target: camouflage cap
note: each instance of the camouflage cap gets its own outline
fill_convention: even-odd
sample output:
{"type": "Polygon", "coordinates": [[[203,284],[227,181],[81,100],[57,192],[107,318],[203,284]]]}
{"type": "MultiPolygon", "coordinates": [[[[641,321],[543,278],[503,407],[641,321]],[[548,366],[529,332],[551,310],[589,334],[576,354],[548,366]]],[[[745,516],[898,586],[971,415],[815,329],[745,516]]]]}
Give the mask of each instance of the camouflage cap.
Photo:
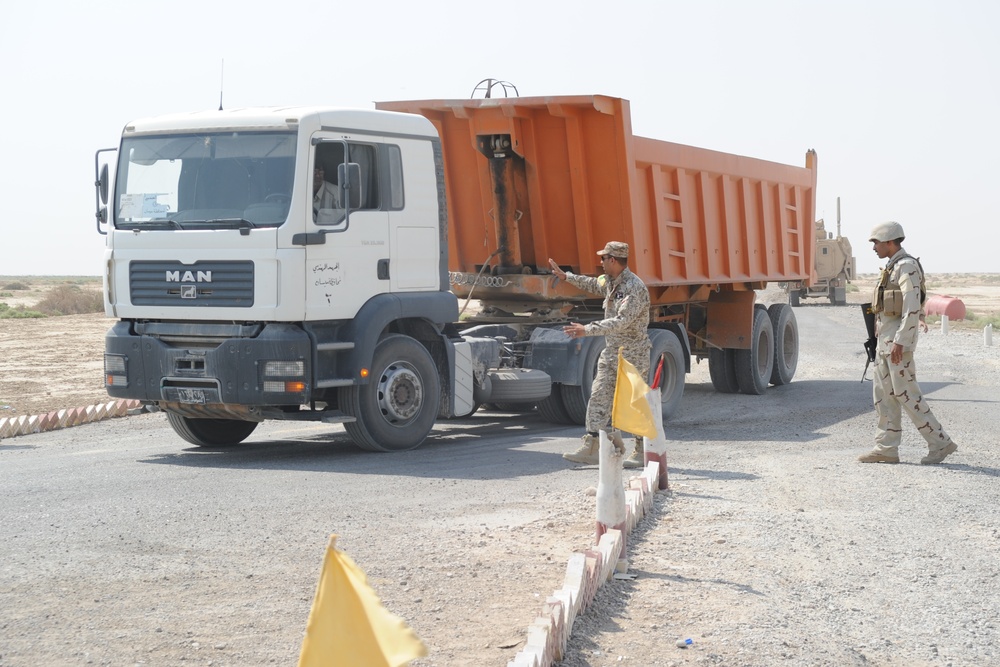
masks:
{"type": "Polygon", "coordinates": [[[627,243],[615,241],[609,241],[603,249],[595,253],[601,256],[607,255],[613,257],[627,259],[629,256],[629,247],[627,243]]]}
{"type": "Polygon", "coordinates": [[[903,228],[898,222],[890,221],[875,226],[872,231],[870,236],[869,241],[873,241],[884,242],[899,239],[904,239],[905,235],[903,228]]]}

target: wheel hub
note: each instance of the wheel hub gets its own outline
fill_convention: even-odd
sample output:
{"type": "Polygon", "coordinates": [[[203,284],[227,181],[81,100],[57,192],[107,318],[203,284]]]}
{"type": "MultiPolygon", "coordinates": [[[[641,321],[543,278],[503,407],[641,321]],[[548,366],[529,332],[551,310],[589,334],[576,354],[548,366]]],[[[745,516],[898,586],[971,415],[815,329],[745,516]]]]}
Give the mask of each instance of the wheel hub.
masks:
{"type": "Polygon", "coordinates": [[[400,422],[410,420],[419,413],[423,396],[423,388],[419,377],[413,368],[398,362],[388,366],[383,373],[378,384],[378,402],[379,408],[384,417],[391,422],[400,422]]]}

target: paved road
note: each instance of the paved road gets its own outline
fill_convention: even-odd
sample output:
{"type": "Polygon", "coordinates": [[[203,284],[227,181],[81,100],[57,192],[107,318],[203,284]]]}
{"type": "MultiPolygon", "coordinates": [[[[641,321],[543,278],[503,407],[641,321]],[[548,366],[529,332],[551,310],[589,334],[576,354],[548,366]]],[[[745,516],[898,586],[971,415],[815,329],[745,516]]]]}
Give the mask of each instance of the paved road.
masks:
{"type": "Polygon", "coordinates": [[[564,667],[741,665],[745,667],[879,665],[1000,665],[998,541],[1000,455],[995,444],[1000,401],[1000,350],[983,346],[981,332],[942,334],[936,330],[921,339],[917,357],[921,384],[936,413],[960,447],[942,466],[918,465],[927,448],[909,421],[905,422],[900,465],[864,465],[855,460],[873,445],[872,382],[859,383],[862,366],[860,309],[817,305],[796,309],[804,346],[795,382],[757,397],[715,395],[704,382],[689,385],[682,411],[669,425],[672,496],[658,503],[652,520],[641,524],[629,552],[632,581],[613,581],[603,588],[594,607],[576,622],[564,667]],[[690,648],[677,648],[676,640],[693,639],[690,648]]]}
{"type": "MultiPolygon", "coordinates": [[[[438,427],[424,446],[411,452],[383,456],[357,450],[339,427],[275,423],[262,425],[245,445],[229,450],[200,450],[179,440],[157,414],[0,441],[0,666],[157,664],[268,665],[295,662],[328,534],[340,534],[338,545],[362,565],[387,606],[411,622],[432,651],[422,665],[503,665],[512,658],[543,598],[560,585],[568,555],[591,544],[594,500],[585,491],[596,483],[596,470],[569,468],[559,455],[573,444],[580,431],[543,424],[533,414],[481,414],[438,427]]],[[[844,308],[804,307],[796,310],[804,343],[795,383],[759,396],[718,396],[711,388],[704,363],[691,374],[669,453],[680,474],[698,474],[696,450],[702,445],[780,442],[775,457],[802,444],[841,443],[847,433],[869,433],[870,384],[859,384],[862,365],[860,319],[844,308]]],[[[937,401],[952,401],[957,415],[974,414],[983,388],[954,382],[954,364],[980,364],[976,356],[951,353],[921,357],[925,390],[937,401]]],[[[967,442],[972,434],[963,424],[949,423],[956,438],[967,442]]]]}
{"type": "Polygon", "coordinates": [[[428,665],[470,664],[482,659],[485,645],[495,664],[506,664],[540,606],[538,592],[557,589],[570,554],[587,546],[593,530],[592,500],[583,490],[596,482],[596,468],[571,470],[560,457],[577,431],[541,423],[534,414],[483,414],[444,425],[418,450],[384,456],[355,448],[340,427],[270,423],[259,428],[246,444],[229,450],[199,450],[176,438],[162,415],[153,414],[0,441],[0,619],[0,665],[181,664],[180,660],[214,660],[213,665],[294,664],[329,533],[339,534],[338,545],[362,566],[388,607],[409,620],[433,652],[428,665]]]}

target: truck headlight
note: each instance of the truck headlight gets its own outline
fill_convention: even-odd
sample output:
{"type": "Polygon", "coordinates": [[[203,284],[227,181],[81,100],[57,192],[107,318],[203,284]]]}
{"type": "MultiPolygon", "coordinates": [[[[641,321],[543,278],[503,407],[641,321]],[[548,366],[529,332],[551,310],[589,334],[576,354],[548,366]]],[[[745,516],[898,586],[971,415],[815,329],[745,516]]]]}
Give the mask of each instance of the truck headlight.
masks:
{"type": "Polygon", "coordinates": [[[304,362],[300,360],[298,361],[265,361],[263,373],[264,377],[302,377],[304,374],[304,362]]]}
{"type": "Polygon", "coordinates": [[[124,355],[108,354],[104,354],[104,364],[105,382],[106,386],[128,386],[127,371],[127,359],[124,355]]]}
{"type": "Polygon", "coordinates": [[[274,361],[265,361],[263,368],[262,390],[266,393],[278,393],[285,394],[296,393],[300,394],[306,392],[306,384],[303,378],[305,371],[305,364],[303,360],[293,361],[274,361]]]}
{"type": "Polygon", "coordinates": [[[263,381],[263,391],[266,393],[304,393],[306,387],[304,382],[300,381],[263,381]]]}

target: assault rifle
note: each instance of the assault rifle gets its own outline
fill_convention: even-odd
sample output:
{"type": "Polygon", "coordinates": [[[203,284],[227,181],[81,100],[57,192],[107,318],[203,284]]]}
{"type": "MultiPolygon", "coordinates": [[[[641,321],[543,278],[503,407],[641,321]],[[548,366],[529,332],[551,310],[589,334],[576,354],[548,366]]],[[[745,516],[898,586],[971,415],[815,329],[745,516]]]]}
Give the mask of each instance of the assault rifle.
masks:
{"type": "Polygon", "coordinates": [[[868,335],[868,339],[863,344],[867,357],[865,366],[861,380],[862,383],[866,378],[867,371],[871,363],[875,362],[877,347],[877,338],[875,332],[875,313],[873,312],[871,303],[866,303],[861,306],[868,335]]]}

